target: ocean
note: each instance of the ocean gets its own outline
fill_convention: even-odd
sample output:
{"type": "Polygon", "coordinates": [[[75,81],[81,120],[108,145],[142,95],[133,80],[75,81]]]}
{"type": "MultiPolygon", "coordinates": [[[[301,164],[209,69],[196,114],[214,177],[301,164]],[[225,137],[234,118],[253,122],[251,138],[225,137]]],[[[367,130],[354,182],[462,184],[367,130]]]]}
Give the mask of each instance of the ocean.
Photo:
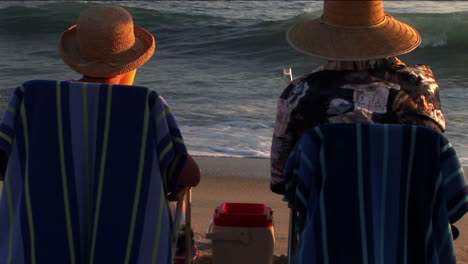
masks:
{"type": "MultiPolygon", "coordinates": [[[[189,150],[194,155],[210,156],[269,157],[269,153],[274,124],[277,98],[290,81],[283,73],[283,68],[292,68],[294,77],[306,74],[324,62],[290,48],[285,39],[285,32],[292,24],[318,17],[321,13],[322,1],[119,1],[114,3],[124,6],[132,13],[135,23],[147,29],[156,36],[157,49],[154,57],[138,71],[135,84],[153,88],[167,100],[177,118],[189,150]]],[[[446,136],[455,147],[463,164],[468,166],[468,2],[456,1],[385,1],[386,12],[416,27],[423,35],[423,42],[419,49],[400,57],[409,64],[427,64],[431,66],[439,83],[442,103],[447,122],[446,136]]],[[[56,48],[59,34],[75,22],[80,10],[92,4],[88,2],[44,1],[2,1],[0,5],[0,112],[2,115],[12,90],[21,83],[30,79],[72,79],[80,77],[61,61],[56,48]]]]}

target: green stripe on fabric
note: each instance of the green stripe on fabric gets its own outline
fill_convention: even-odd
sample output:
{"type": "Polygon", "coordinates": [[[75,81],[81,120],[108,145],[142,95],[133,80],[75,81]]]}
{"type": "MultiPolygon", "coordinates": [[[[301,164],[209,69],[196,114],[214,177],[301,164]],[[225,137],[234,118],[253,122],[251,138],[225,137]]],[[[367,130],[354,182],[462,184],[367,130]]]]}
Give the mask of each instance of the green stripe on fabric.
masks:
{"type": "Polygon", "coordinates": [[[14,216],[15,213],[14,208],[13,197],[12,197],[10,181],[8,175],[9,175],[8,168],[7,166],[5,181],[4,180],[5,187],[4,187],[6,195],[8,209],[10,225],[9,228],[10,228],[9,241],[9,246],[7,264],[12,264],[13,254],[13,249],[14,229],[15,225],[14,224],[15,217],[14,216]]]}
{"type": "Polygon", "coordinates": [[[156,119],[156,126],[158,126],[161,120],[166,117],[166,114],[172,114],[171,110],[169,108],[165,108],[167,109],[163,109],[165,110],[161,112],[156,119]]]}
{"type": "MultiPolygon", "coordinates": [[[[81,90],[82,99],[83,121],[84,142],[85,170],[85,188],[86,210],[86,221],[87,231],[85,237],[85,242],[88,243],[90,242],[90,236],[92,229],[92,215],[91,208],[92,210],[91,195],[91,191],[92,187],[91,183],[90,162],[89,137],[89,127],[88,98],[87,83],[82,83],[81,90]]],[[[86,247],[85,251],[85,259],[88,259],[89,255],[89,249],[90,248],[86,247]]]]}
{"type": "Polygon", "coordinates": [[[308,157],[305,155],[301,155],[301,158],[302,160],[308,168],[313,169],[313,164],[309,158],[310,157],[308,157]]]}
{"type": "Polygon", "coordinates": [[[450,217],[455,213],[466,203],[468,203],[468,196],[465,196],[465,198],[461,200],[448,212],[448,216],[450,217]]]}
{"type": "Polygon", "coordinates": [[[158,126],[160,122],[165,116],[166,114],[165,110],[161,112],[156,119],[156,126],[158,126]]]}
{"type": "Polygon", "coordinates": [[[408,211],[409,203],[408,205],[409,200],[411,180],[411,176],[412,172],[414,157],[415,151],[417,126],[412,126],[411,128],[411,132],[410,151],[408,165],[406,184],[406,190],[404,210],[404,234],[403,240],[404,238],[403,252],[404,250],[403,257],[403,263],[405,264],[407,263],[408,239],[408,211]]]}
{"type": "MultiPolygon", "coordinates": [[[[20,112],[22,121],[25,149],[25,176],[24,174],[25,181],[24,185],[25,191],[25,200],[26,206],[30,240],[30,244],[31,264],[36,264],[35,234],[33,216],[32,211],[31,196],[30,192],[29,175],[29,143],[28,122],[27,115],[24,103],[22,103],[20,112]]],[[[22,86],[23,90],[24,92],[24,87],[22,86]]]]}
{"type": "Polygon", "coordinates": [[[446,151],[451,148],[452,148],[452,144],[451,143],[447,143],[444,147],[441,148],[440,152],[442,153],[446,151]]]}
{"type": "MultiPolygon", "coordinates": [[[[145,164],[145,160],[147,143],[148,132],[149,114],[149,107],[146,103],[144,114],[144,120],[140,151],[139,167],[138,169],[137,180],[135,194],[133,205],[131,221],[128,240],[125,259],[124,263],[126,264],[130,263],[131,255],[131,251],[133,244],[134,234],[135,230],[135,226],[138,210],[140,198],[142,181],[145,164]]],[[[150,94],[150,90],[148,90],[145,102],[147,102],[150,94]]]]}
{"type": "Polygon", "coordinates": [[[176,156],[172,162],[170,167],[169,167],[167,172],[168,172],[165,178],[165,187],[168,192],[167,187],[167,186],[171,180],[174,175],[174,172],[175,170],[178,166],[179,162],[181,158],[181,155],[176,155],[176,156]]]}
{"type": "Polygon", "coordinates": [[[25,89],[23,85],[19,85],[21,86],[19,88],[22,93],[24,93],[25,89]]]}
{"type": "Polygon", "coordinates": [[[10,106],[7,106],[7,111],[11,112],[12,114],[16,114],[16,109],[10,106]]]}
{"type": "Polygon", "coordinates": [[[386,210],[385,210],[387,190],[386,186],[387,186],[388,167],[389,145],[389,130],[388,125],[383,125],[384,134],[383,151],[382,181],[381,200],[381,205],[380,203],[381,208],[380,212],[381,218],[380,227],[381,233],[380,250],[379,248],[380,254],[380,263],[383,264],[385,263],[384,253],[385,249],[385,222],[386,216],[385,214],[386,210]]]}
{"type": "Polygon", "coordinates": [[[359,208],[360,218],[360,223],[361,243],[361,247],[363,262],[365,264],[369,263],[368,262],[367,242],[366,227],[365,215],[364,194],[363,171],[363,169],[362,136],[361,124],[357,124],[356,127],[357,156],[357,163],[358,185],[359,208]]]}
{"type": "Polygon", "coordinates": [[[289,154],[290,157],[296,156],[296,152],[297,152],[295,148],[290,152],[290,156],[289,154]]]}
{"type": "Polygon", "coordinates": [[[169,178],[173,175],[175,168],[176,168],[181,157],[181,155],[176,155],[174,159],[171,163],[169,168],[168,169],[168,175],[170,176],[169,178]]]}
{"type": "Polygon", "coordinates": [[[424,252],[430,252],[429,248],[427,247],[429,247],[429,243],[431,236],[432,238],[433,229],[433,225],[431,220],[429,223],[425,237],[425,249],[426,251],[424,252]]]}
{"type": "Polygon", "coordinates": [[[173,141],[169,142],[167,146],[164,148],[159,157],[159,161],[163,160],[163,159],[168,152],[173,148],[173,143],[171,142],[173,141]]]}
{"type": "Polygon", "coordinates": [[[12,138],[4,133],[2,132],[0,132],[0,137],[2,138],[10,144],[12,144],[12,138]]]}
{"type": "Polygon", "coordinates": [[[463,172],[463,168],[460,168],[450,174],[444,181],[444,185],[446,185],[453,180],[456,176],[463,175],[464,171],[463,172]]]}
{"type": "Polygon", "coordinates": [[[172,139],[175,143],[184,144],[184,140],[182,138],[178,137],[174,137],[176,136],[172,137],[172,139]]]}
{"type": "Polygon", "coordinates": [[[452,241],[452,235],[450,223],[449,225],[448,223],[446,231],[443,236],[442,241],[439,248],[437,253],[438,253],[439,257],[443,251],[443,250],[446,246],[446,244],[450,241],[452,241]]]}
{"type": "Polygon", "coordinates": [[[323,140],[324,136],[323,137],[323,132],[321,130],[317,125],[315,128],[314,126],[314,130],[321,139],[323,140]]]}
{"type": "MultiPolygon", "coordinates": [[[[328,250],[327,231],[326,213],[325,198],[325,185],[327,176],[326,171],[325,156],[324,147],[324,143],[322,140],[322,146],[320,152],[320,159],[322,178],[322,183],[320,195],[320,209],[322,232],[322,246],[323,250],[322,252],[324,260],[324,264],[328,264],[329,262],[328,250]]],[[[313,129],[319,136],[323,141],[323,134],[318,126],[313,129]]]]}
{"type": "MultiPolygon", "coordinates": [[[[439,175],[435,183],[434,192],[433,191],[434,194],[431,200],[431,205],[430,209],[432,212],[435,205],[438,191],[442,181],[442,173],[439,173],[439,175]]],[[[425,248],[426,252],[430,252],[429,248],[429,242],[433,232],[433,229],[432,220],[430,220],[429,226],[428,226],[425,238],[425,248]]]]}
{"type": "Polygon", "coordinates": [[[307,209],[308,205],[307,200],[303,193],[302,192],[299,188],[296,188],[296,196],[301,202],[305,209],[306,207],[307,209]]]}
{"type": "Polygon", "coordinates": [[[165,197],[165,193],[163,189],[161,189],[160,192],[161,196],[160,198],[160,202],[158,212],[158,216],[157,227],[155,236],[153,252],[152,257],[152,264],[157,264],[157,260],[159,253],[159,246],[161,238],[162,220],[163,212],[165,197]]]}
{"type": "Polygon", "coordinates": [[[66,219],[67,233],[69,249],[70,257],[70,263],[73,264],[75,263],[75,250],[73,234],[71,219],[70,208],[69,202],[70,204],[68,189],[68,179],[66,171],[65,157],[64,148],[63,121],[62,104],[61,82],[57,81],[56,86],[56,101],[58,137],[59,142],[60,164],[62,183],[63,194],[65,214],[66,219]]]}
{"type": "Polygon", "coordinates": [[[105,166],[107,155],[107,150],[109,135],[110,119],[111,115],[112,95],[112,85],[108,85],[107,89],[106,102],[106,111],[104,131],[103,139],[103,143],[101,155],[101,162],[99,171],[96,202],[95,208],[93,228],[92,238],[90,252],[90,264],[94,264],[94,254],[96,243],[97,232],[99,221],[99,217],[101,204],[103,184],[104,180],[105,166]]]}

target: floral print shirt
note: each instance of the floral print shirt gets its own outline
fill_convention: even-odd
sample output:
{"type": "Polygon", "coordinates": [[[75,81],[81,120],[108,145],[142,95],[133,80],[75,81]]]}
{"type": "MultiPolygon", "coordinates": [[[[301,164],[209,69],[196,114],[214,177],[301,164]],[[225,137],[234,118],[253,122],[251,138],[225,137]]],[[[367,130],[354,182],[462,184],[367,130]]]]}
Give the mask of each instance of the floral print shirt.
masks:
{"type": "Polygon", "coordinates": [[[277,114],[271,150],[271,188],[273,192],[283,194],[285,178],[283,172],[287,159],[296,142],[305,130],[314,126],[325,123],[377,123],[417,125],[430,127],[442,133],[445,129],[445,120],[441,108],[438,85],[430,68],[425,65],[417,65],[409,66],[396,57],[392,57],[384,59],[362,62],[333,62],[323,65],[312,73],[295,80],[284,90],[279,99],[277,109],[277,114]]]}

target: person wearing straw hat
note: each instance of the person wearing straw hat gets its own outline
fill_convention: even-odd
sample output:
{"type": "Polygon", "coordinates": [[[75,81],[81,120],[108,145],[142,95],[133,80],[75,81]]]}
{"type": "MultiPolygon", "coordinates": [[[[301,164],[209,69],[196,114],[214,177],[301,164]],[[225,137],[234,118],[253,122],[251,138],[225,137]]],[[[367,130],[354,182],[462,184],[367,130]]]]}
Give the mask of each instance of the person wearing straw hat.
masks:
{"type": "Polygon", "coordinates": [[[175,117],[164,99],[156,91],[140,86],[132,86],[136,70],[152,58],[156,45],[155,37],[146,30],[133,24],[132,15],[122,7],[110,5],[94,5],[82,11],[75,24],[63,32],[58,42],[58,49],[64,62],[83,77],[76,81],[31,80],[19,85],[11,96],[0,127],[0,180],[5,180],[6,194],[0,200],[0,263],[83,263],[172,263],[174,252],[171,239],[180,226],[174,225],[175,232],[171,232],[172,224],[166,201],[180,199],[186,190],[200,182],[200,169],[188,152],[175,117]]]}
{"type": "Polygon", "coordinates": [[[279,99],[277,109],[277,115],[271,150],[271,191],[283,195],[285,179],[283,171],[287,159],[297,140],[306,129],[324,123],[354,122],[371,123],[408,124],[430,127],[441,133],[446,128],[439,97],[439,87],[429,66],[425,65],[408,65],[395,56],[411,52],[421,44],[421,37],[417,30],[408,24],[400,21],[385,13],[383,1],[332,1],[324,0],[323,13],[319,18],[294,25],[287,31],[286,38],[292,47],[306,54],[327,60],[327,62],[311,73],[295,80],[284,90],[279,99]]]}
{"type": "MultiPolygon", "coordinates": [[[[63,32],[58,42],[58,50],[63,61],[72,69],[82,75],[78,82],[132,85],[138,68],[144,65],[152,56],[156,47],[155,37],[145,29],[133,24],[132,15],[124,8],[112,5],[96,5],[83,10],[80,14],[75,24],[63,32]]],[[[196,186],[200,180],[200,169],[192,157],[186,152],[187,159],[179,178],[180,192],[171,194],[169,198],[175,201],[186,190],[185,186],[196,186]]],[[[0,171],[5,171],[8,158],[4,153],[0,151],[0,171]]]]}
{"type": "Polygon", "coordinates": [[[122,7],[109,5],[96,5],[83,10],[80,14],[75,24],[62,33],[58,43],[58,47],[61,59],[72,69],[84,76],[78,81],[87,82],[93,82],[115,84],[123,84],[132,85],[134,80],[136,70],[143,65],[152,57],[156,47],[156,42],[154,36],[146,30],[133,24],[133,20],[129,12],[122,7]]]}
{"type": "MultiPolygon", "coordinates": [[[[96,5],[83,10],[80,14],[75,25],[63,32],[59,40],[58,47],[61,58],[70,68],[83,75],[79,82],[132,85],[134,80],[137,69],[144,65],[153,55],[156,47],[156,42],[154,36],[143,28],[133,24],[132,16],[127,10],[119,6],[109,5],[96,5]]],[[[187,153],[187,160],[178,182],[179,186],[196,186],[200,180],[200,169],[192,157],[187,153]]],[[[169,195],[171,200],[177,200],[186,188],[181,188],[181,193],[169,195]]]]}

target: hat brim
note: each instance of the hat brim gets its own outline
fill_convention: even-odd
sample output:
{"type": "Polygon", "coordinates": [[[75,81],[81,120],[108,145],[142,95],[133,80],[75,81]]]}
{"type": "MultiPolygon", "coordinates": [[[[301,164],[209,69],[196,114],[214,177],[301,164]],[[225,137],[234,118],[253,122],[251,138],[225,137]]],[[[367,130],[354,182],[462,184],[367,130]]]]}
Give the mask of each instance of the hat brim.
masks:
{"type": "Polygon", "coordinates": [[[391,15],[386,15],[386,20],[378,25],[370,27],[362,28],[341,27],[327,24],[320,19],[316,19],[292,26],[288,31],[286,35],[287,40],[291,46],[300,51],[307,54],[331,60],[348,61],[355,61],[376,59],[399,55],[407,53],[413,50],[419,46],[421,42],[421,37],[417,30],[411,26],[395,19],[391,15]]]}
{"type": "Polygon", "coordinates": [[[84,75],[92,77],[112,77],[129,72],[140,67],[148,61],[152,56],[156,48],[156,41],[153,35],[144,29],[134,25],[135,43],[131,49],[114,56],[98,60],[87,58],[82,55],[77,45],[76,36],[76,24],[64,32],[61,36],[58,43],[60,55],[65,63],[74,70],[84,75]]]}

